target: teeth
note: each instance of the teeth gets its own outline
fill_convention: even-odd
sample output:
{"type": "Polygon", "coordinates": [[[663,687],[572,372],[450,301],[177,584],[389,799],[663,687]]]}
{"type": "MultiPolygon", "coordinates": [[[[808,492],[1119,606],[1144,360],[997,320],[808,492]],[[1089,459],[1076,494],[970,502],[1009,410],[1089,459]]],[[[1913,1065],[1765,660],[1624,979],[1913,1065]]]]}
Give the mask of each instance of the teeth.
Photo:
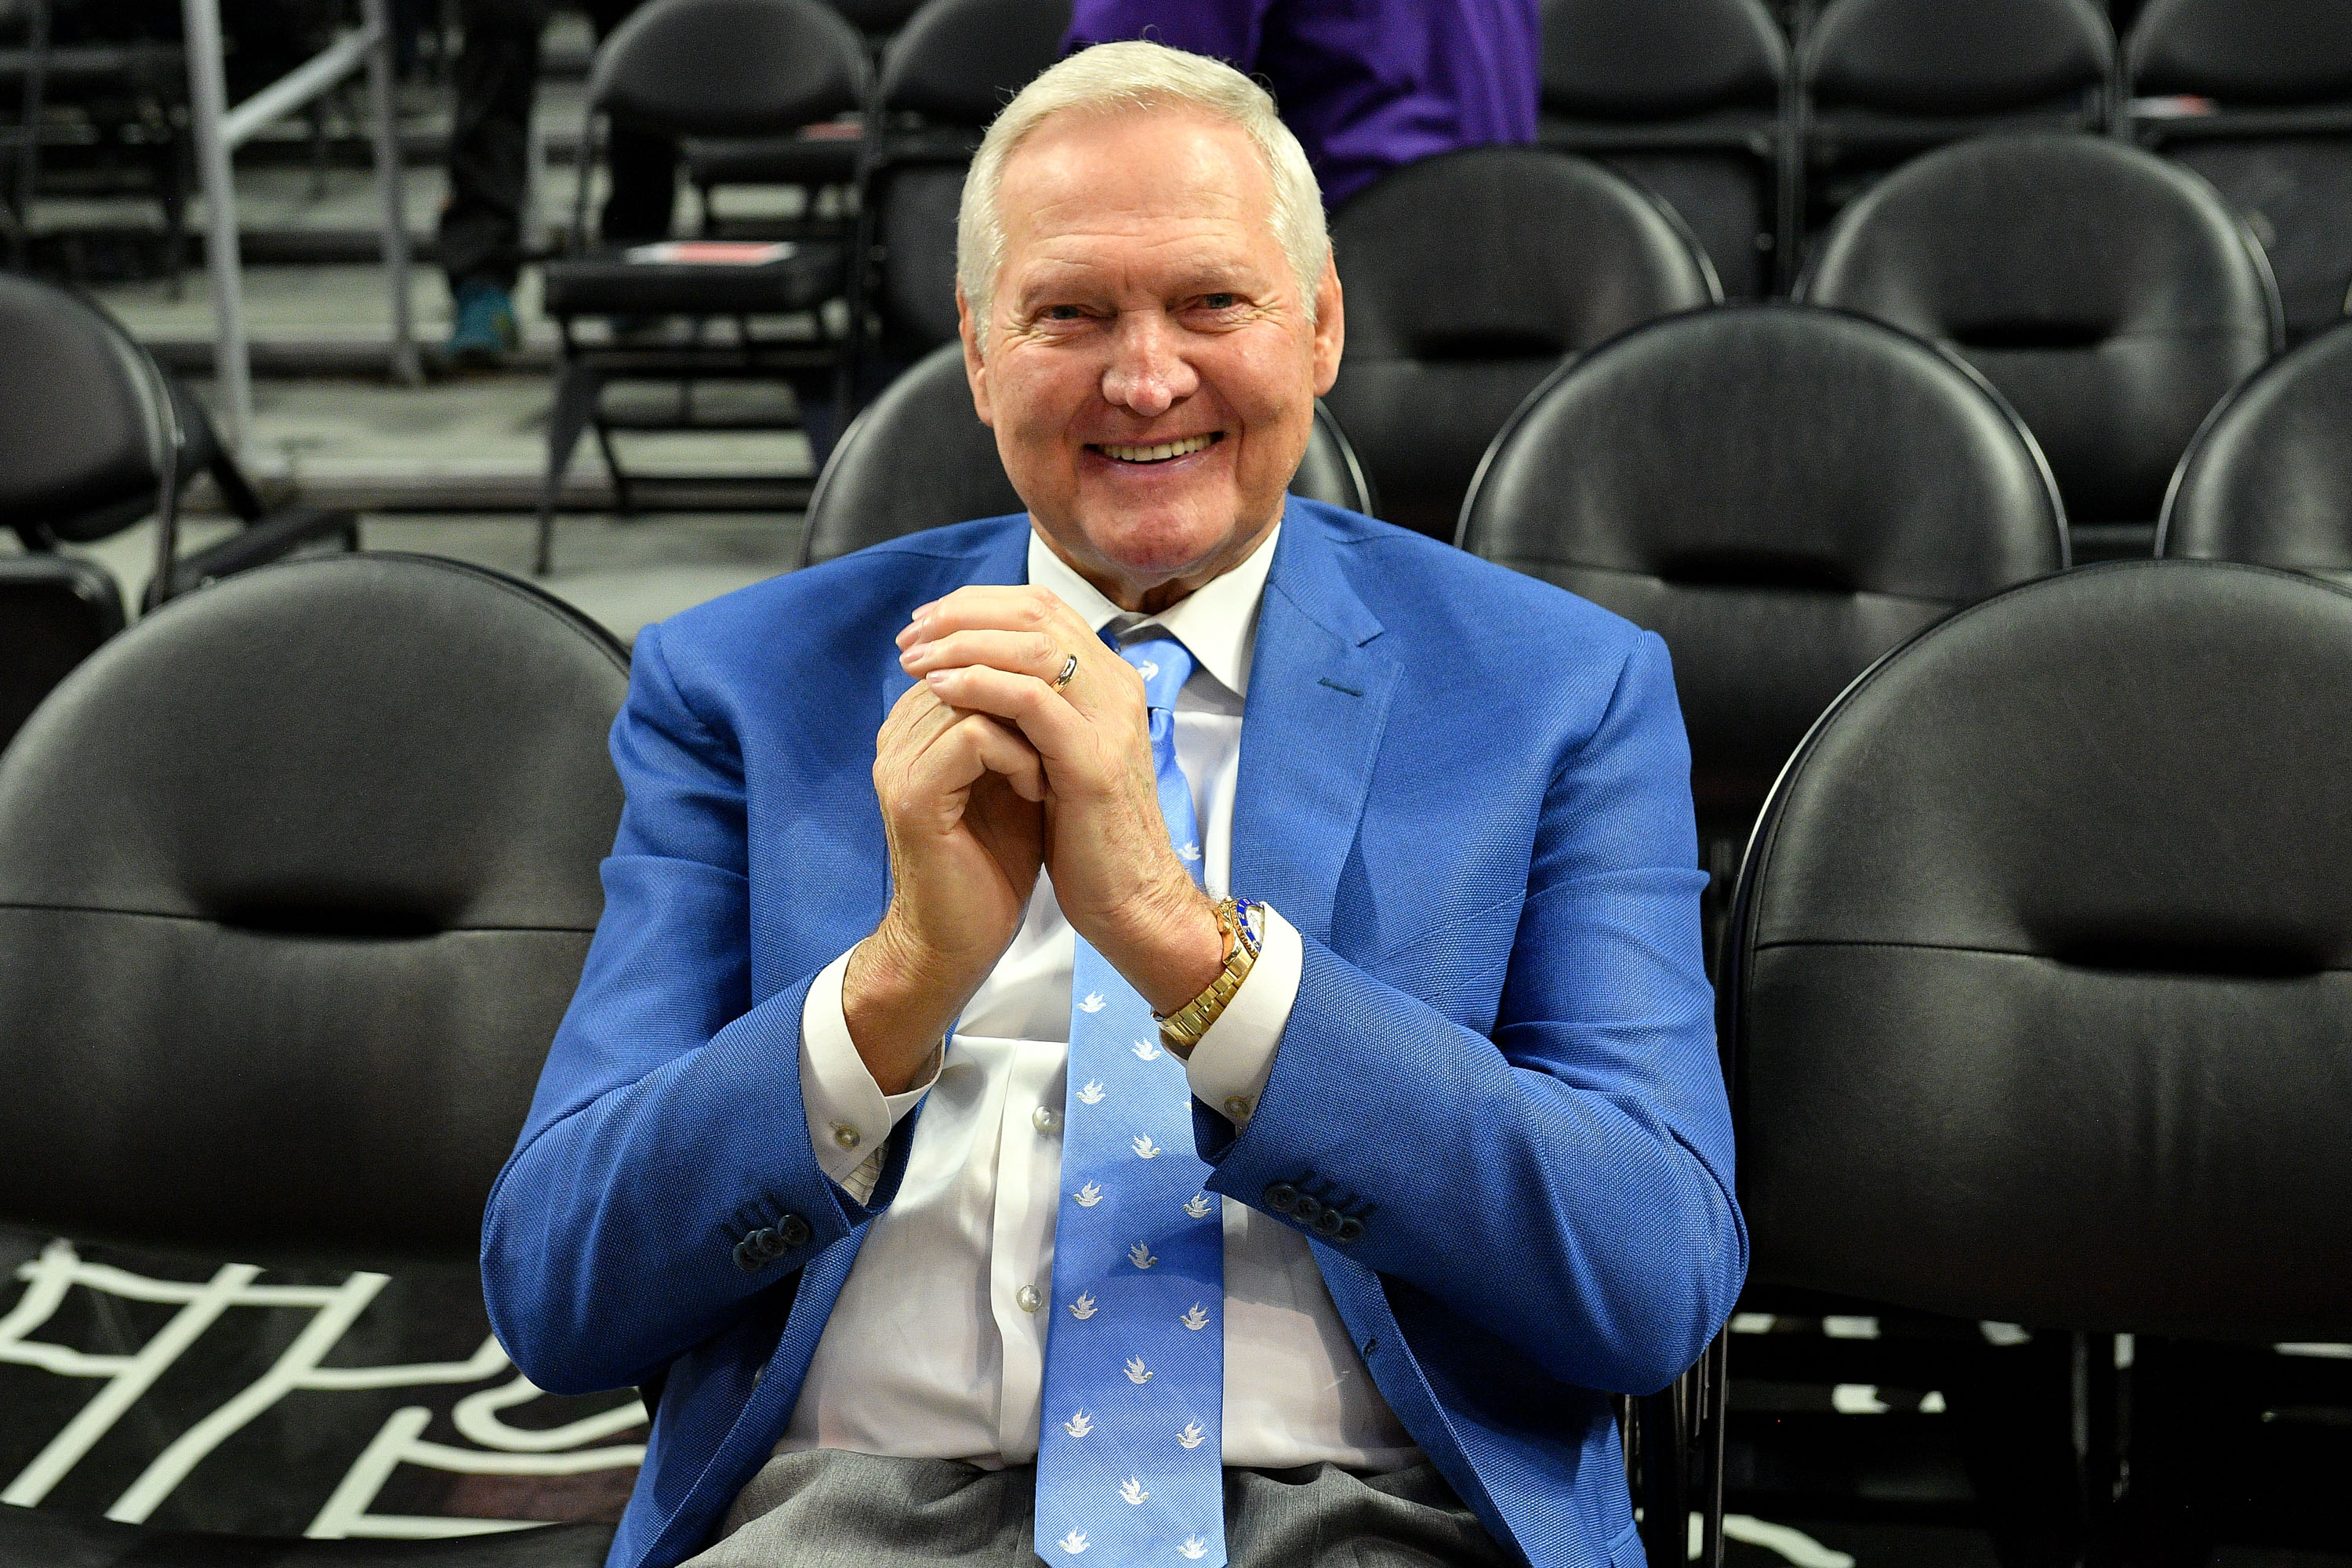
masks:
{"type": "Polygon", "coordinates": [[[1100,450],[1115,459],[1131,462],[1157,462],[1199,451],[1213,444],[1214,436],[1206,434],[1173,442],[1147,446],[1102,445],[1100,450]]]}

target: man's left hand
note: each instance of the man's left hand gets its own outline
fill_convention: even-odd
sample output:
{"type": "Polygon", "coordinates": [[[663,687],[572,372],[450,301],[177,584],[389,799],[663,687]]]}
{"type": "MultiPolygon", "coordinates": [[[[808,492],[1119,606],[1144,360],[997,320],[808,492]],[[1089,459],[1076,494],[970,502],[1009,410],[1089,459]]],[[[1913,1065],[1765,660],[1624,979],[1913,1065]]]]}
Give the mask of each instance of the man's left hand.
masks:
{"type": "Polygon", "coordinates": [[[1120,972],[1158,1013],[1172,1013],[1206,988],[1220,970],[1223,944],[1212,905],[1174,852],[1159,801],[1142,678],[1054,593],[1033,586],[966,586],[920,608],[898,637],[903,668],[924,680],[951,708],[992,715],[1016,726],[1044,761],[1046,781],[1045,862],[1057,901],[1075,930],[1120,972]],[[1077,670],[1058,690],[1055,682],[1074,654],[1077,670]]]}

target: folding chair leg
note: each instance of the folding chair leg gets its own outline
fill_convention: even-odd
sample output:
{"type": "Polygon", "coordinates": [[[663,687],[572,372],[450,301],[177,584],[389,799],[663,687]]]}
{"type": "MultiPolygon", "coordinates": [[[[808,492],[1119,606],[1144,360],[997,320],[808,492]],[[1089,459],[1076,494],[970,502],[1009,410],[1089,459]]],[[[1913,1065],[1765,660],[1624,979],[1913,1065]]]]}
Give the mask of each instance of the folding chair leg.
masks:
{"type": "Polygon", "coordinates": [[[598,371],[567,359],[557,371],[555,394],[550,416],[548,465],[541,500],[534,574],[544,577],[551,568],[551,549],[555,511],[572,453],[583,430],[593,421],[604,378],[598,371]]]}
{"type": "Polygon", "coordinates": [[[1664,1390],[1636,1401],[1643,1447],[1642,1489],[1639,1498],[1643,1509],[1642,1539],[1649,1568],[1680,1568],[1688,1559],[1689,1489],[1688,1453],[1690,1374],[1686,1373],[1664,1390]]]}
{"type": "Polygon", "coordinates": [[[1698,1365],[1699,1384],[1694,1403],[1693,1450],[1702,1468],[1698,1500],[1702,1519],[1699,1562],[1702,1568],[1722,1568],[1724,1554],[1725,1472],[1729,1333],[1727,1328],[1717,1335],[1698,1365]]]}
{"type": "Polygon", "coordinates": [[[608,427],[600,414],[591,411],[591,426],[611,478],[614,489],[615,512],[624,517],[633,516],[635,511],[634,496],[625,469],[621,463],[613,444],[608,427]]]}

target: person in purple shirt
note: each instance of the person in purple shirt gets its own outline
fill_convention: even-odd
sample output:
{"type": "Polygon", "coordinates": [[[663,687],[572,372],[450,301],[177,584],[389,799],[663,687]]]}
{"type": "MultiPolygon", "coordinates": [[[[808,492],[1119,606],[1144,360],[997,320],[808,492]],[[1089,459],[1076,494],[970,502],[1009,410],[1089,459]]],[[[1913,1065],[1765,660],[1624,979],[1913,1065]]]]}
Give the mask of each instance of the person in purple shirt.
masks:
{"type": "Polygon", "coordinates": [[[1442,153],[1484,144],[1533,142],[1537,121],[1539,61],[1539,0],[1077,0],[1065,51],[1117,39],[1141,37],[1227,61],[1268,83],[1285,121],[1302,142],[1331,210],[1395,167],[1442,153]]]}

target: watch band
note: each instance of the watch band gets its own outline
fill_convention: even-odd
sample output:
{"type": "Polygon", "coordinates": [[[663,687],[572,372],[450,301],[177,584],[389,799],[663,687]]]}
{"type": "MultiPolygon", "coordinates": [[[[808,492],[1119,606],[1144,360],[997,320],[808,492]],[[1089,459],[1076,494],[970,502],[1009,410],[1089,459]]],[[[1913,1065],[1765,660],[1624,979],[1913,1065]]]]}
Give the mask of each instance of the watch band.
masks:
{"type": "Polygon", "coordinates": [[[1181,1059],[1187,1059],[1203,1035],[1213,1026],[1253,968],[1260,951],[1261,939],[1252,926],[1252,917],[1261,906],[1251,900],[1228,897],[1216,905],[1216,919],[1228,944],[1223,968],[1208,986],[1187,1004],[1168,1016],[1153,1015],[1159,1024],[1163,1044],[1181,1059]]]}

